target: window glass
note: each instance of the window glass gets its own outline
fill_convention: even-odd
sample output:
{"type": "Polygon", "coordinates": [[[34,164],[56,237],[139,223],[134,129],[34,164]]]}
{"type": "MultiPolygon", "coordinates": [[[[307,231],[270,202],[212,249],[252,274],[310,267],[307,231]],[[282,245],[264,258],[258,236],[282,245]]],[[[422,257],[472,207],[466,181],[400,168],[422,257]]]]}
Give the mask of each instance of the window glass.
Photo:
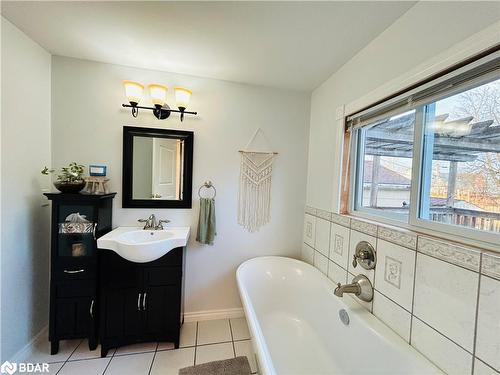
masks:
{"type": "Polygon", "coordinates": [[[420,218],[433,221],[488,231],[500,232],[500,79],[493,81],[435,102],[425,106],[424,125],[424,144],[422,158],[422,176],[420,218]]]}
{"type": "Polygon", "coordinates": [[[372,125],[360,128],[360,143],[358,164],[360,172],[358,176],[357,187],[359,198],[356,208],[363,207],[373,209],[386,214],[404,219],[408,217],[410,200],[411,180],[415,118],[415,109],[379,121],[372,125]]]}

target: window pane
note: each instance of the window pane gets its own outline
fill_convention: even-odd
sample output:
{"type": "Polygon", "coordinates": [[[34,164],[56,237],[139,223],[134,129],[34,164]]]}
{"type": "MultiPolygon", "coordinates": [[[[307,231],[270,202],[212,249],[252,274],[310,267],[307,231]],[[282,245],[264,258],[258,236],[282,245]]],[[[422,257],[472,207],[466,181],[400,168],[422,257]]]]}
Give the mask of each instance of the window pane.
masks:
{"type": "Polygon", "coordinates": [[[410,198],[413,145],[415,118],[415,111],[414,110],[394,116],[389,117],[370,126],[362,128],[360,132],[361,151],[358,163],[360,171],[357,184],[359,197],[358,206],[367,207],[377,210],[381,213],[393,216],[397,213],[403,221],[408,218],[410,198]]]}
{"type": "Polygon", "coordinates": [[[500,232],[500,79],[488,83],[427,105],[425,109],[423,168],[420,217],[424,219],[488,231],[500,232]]]}

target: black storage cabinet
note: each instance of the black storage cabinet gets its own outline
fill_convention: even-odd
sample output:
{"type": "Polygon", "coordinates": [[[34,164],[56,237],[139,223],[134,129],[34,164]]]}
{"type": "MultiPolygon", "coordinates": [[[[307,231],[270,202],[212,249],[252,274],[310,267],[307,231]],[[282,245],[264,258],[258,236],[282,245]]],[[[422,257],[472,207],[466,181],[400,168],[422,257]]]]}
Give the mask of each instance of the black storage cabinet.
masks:
{"type": "Polygon", "coordinates": [[[57,354],[59,347],[59,341],[63,339],[88,338],[89,349],[93,350],[97,347],[98,329],[98,256],[96,239],[112,230],[112,200],[116,193],[100,195],[53,193],[46,193],[47,198],[52,201],[50,300],[49,337],[51,344],[51,354],[57,354]],[[88,222],[84,225],[68,226],[65,219],[72,214],[78,214],[85,217],[88,222]]]}

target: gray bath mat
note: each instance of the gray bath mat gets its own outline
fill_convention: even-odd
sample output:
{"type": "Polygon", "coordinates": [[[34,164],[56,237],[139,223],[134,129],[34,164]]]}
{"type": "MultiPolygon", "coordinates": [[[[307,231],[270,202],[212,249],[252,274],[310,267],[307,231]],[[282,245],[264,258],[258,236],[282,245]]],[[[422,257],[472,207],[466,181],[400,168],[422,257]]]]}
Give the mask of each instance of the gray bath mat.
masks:
{"type": "Polygon", "coordinates": [[[179,375],[251,375],[251,369],[248,360],[246,356],[241,356],[232,359],[222,360],[210,362],[194,366],[187,367],[179,370],[179,375]]]}

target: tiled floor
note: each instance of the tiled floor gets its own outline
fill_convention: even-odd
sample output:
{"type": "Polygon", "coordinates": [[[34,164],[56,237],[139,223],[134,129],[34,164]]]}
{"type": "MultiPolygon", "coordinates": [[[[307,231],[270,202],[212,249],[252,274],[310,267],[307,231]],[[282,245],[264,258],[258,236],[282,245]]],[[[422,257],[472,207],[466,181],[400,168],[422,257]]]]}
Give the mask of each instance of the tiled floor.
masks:
{"type": "Polygon", "coordinates": [[[108,357],[100,359],[100,346],[94,351],[88,351],[88,344],[86,340],[75,340],[61,341],[59,353],[53,356],[49,355],[49,343],[44,341],[40,343],[35,353],[26,361],[33,362],[50,362],[50,374],[69,375],[160,375],[177,375],[180,368],[216,360],[232,358],[245,355],[248,357],[253,373],[257,372],[250,336],[245,318],[236,318],[185,323],[181,329],[180,348],[175,350],[172,343],[148,343],[132,345],[109,351],[108,357]]]}

